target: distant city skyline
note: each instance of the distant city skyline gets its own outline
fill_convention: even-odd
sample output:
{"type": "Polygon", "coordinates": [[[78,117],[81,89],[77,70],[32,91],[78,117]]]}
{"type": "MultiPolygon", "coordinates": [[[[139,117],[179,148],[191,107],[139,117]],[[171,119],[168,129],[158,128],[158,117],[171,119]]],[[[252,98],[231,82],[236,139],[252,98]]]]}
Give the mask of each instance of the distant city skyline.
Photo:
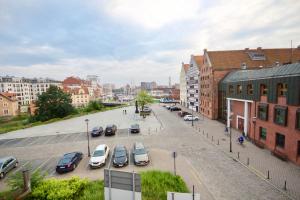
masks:
{"type": "Polygon", "coordinates": [[[8,0],[0,0],[0,76],[8,75],[30,77],[47,77],[60,80],[68,76],[74,76],[85,77],[90,74],[98,75],[103,83],[113,83],[120,85],[133,82],[137,85],[142,81],[156,81],[160,84],[168,85],[168,78],[172,77],[172,82],[179,82],[179,74],[182,62],[187,63],[192,54],[197,55],[203,53],[203,49],[214,50],[219,50],[253,48],[289,48],[291,39],[296,48],[300,43],[300,17],[298,13],[300,9],[300,1],[294,0],[279,1],[273,0],[256,0],[244,2],[237,0],[230,1],[222,0],[205,1],[201,0],[164,0],[160,1],[146,0],[111,0],[69,1],[47,0],[43,1],[33,0],[26,1],[8,0]]]}

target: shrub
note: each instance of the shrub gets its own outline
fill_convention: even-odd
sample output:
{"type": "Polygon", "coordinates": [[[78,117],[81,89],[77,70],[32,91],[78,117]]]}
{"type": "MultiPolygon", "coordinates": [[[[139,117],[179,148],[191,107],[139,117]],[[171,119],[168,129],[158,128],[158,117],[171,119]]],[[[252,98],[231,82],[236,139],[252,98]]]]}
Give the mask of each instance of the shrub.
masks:
{"type": "Polygon", "coordinates": [[[104,106],[103,105],[101,102],[94,101],[90,101],[86,108],[84,110],[85,112],[89,112],[97,110],[102,110],[104,106]]]}
{"type": "Polygon", "coordinates": [[[88,183],[89,182],[85,179],[81,179],[77,177],[71,177],[73,178],[67,180],[63,180],[51,179],[45,180],[36,187],[33,190],[31,194],[30,199],[49,200],[69,200],[73,199],[79,195],[81,193],[88,183]]]}

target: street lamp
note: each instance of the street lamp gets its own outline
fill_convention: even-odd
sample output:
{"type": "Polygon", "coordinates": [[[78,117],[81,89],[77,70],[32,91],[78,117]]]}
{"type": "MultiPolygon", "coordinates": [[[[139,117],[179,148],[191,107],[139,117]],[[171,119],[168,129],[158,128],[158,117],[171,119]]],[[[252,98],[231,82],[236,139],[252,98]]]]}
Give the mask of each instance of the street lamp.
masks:
{"type": "Polygon", "coordinates": [[[194,123],[193,122],[194,122],[193,109],[194,106],[192,106],[192,122],[192,126],[194,126],[194,123]]]}
{"type": "Polygon", "coordinates": [[[89,119],[85,119],[85,120],[87,127],[87,133],[88,147],[88,157],[90,157],[90,143],[89,139],[88,126],[89,119]]]}
{"type": "Polygon", "coordinates": [[[225,128],[225,132],[228,132],[229,130],[230,144],[230,148],[229,146],[230,150],[229,148],[230,152],[232,152],[232,138],[231,129],[231,125],[232,115],[230,115],[229,119],[230,123],[229,121],[229,127],[226,126],[225,128]]]}

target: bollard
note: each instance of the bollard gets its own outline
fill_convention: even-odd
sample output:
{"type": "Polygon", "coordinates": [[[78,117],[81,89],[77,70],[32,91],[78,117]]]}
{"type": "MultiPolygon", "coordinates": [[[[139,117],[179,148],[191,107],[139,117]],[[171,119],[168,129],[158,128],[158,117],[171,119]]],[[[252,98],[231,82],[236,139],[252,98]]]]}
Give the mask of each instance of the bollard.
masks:
{"type": "Polygon", "coordinates": [[[267,172],[267,179],[270,179],[269,169],[267,172]]]}
{"type": "Polygon", "coordinates": [[[213,135],[211,140],[214,141],[213,139],[213,135]]]}
{"type": "Polygon", "coordinates": [[[287,186],[286,179],[284,183],[284,188],[282,189],[287,190],[287,186]]]}
{"type": "Polygon", "coordinates": [[[204,129],[202,132],[204,136],[204,129]]]}
{"type": "Polygon", "coordinates": [[[199,133],[201,131],[199,127],[199,133]]]}
{"type": "Polygon", "coordinates": [[[219,140],[218,138],[217,145],[219,145],[219,140]]]}
{"type": "Polygon", "coordinates": [[[240,152],[237,152],[238,158],[239,160],[240,156],[240,152]]]}
{"type": "Polygon", "coordinates": [[[207,139],[208,137],[208,132],[207,134],[207,139]]]}
{"type": "Polygon", "coordinates": [[[247,159],[247,165],[251,164],[250,163],[249,156],[247,159]]]}

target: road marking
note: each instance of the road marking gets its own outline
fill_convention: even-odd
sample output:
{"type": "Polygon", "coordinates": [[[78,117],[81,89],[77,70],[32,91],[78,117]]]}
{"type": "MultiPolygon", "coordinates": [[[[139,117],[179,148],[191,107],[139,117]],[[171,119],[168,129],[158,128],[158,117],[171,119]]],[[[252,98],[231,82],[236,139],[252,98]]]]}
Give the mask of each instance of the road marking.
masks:
{"type": "Polygon", "coordinates": [[[77,140],[81,135],[83,133],[79,132],[81,133],[77,133],[79,134],[73,138],[72,141],[73,143],[73,141],[77,141],[77,140]]]}
{"type": "Polygon", "coordinates": [[[15,174],[25,167],[30,161],[26,161],[24,164],[16,169],[13,174],[15,174]]]}
{"type": "Polygon", "coordinates": [[[110,160],[108,168],[109,170],[111,167],[111,163],[113,162],[112,158],[114,151],[114,149],[116,145],[113,145],[112,152],[111,154],[110,152],[110,156],[109,160],[110,160]]]}
{"type": "Polygon", "coordinates": [[[33,169],[33,173],[42,168],[47,162],[53,158],[54,157],[51,157],[49,158],[43,162],[34,170],[33,169]]]}
{"type": "Polygon", "coordinates": [[[15,140],[16,139],[7,139],[9,140],[0,145],[2,146],[3,144],[3,146],[15,140]]]}

